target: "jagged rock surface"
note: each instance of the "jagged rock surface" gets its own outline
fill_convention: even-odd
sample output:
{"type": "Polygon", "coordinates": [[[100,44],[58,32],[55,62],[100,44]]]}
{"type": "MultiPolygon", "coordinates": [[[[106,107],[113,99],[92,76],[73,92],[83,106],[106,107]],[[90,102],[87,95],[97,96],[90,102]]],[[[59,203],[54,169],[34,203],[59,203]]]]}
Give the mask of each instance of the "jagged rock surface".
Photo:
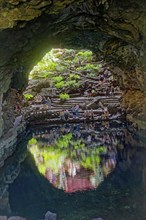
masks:
{"type": "MultiPolygon", "coordinates": [[[[0,102],[1,109],[2,104],[6,99],[11,88],[23,90],[27,84],[29,72],[36,63],[47,51],[53,47],[57,47],[84,48],[93,50],[96,52],[102,52],[105,58],[116,63],[123,73],[119,75],[119,83],[126,91],[131,90],[133,95],[129,97],[132,103],[133,97],[137,95],[137,91],[143,94],[142,105],[145,104],[145,79],[144,75],[146,66],[145,67],[146,31],[146,4],[145,0],[136,1],[136,0],[125,1],[109,0],[88,0],[84,1],[66,0],[63,1],[59,0],[1,0],[0,3],[0,53],[0,93],[3,97],[2,103],[0,102]],[[136,71],[140,68],[140,71],[136,71]]],[[[1,114],[0,119],[0,136],[1,136],[7,120],[1,114]]],[[[133,102],[132,108],[138,108],[137,102],[133,102]]],[[[146,112],[144,106],[142,109],[146,112]]]]}

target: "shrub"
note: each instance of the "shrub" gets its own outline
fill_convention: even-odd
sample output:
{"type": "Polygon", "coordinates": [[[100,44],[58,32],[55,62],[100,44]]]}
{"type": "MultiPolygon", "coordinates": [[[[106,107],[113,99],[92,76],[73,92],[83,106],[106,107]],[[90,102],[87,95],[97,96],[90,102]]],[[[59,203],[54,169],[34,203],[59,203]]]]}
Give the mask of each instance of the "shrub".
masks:
{"type": "Polygon", "coordinates": [[[101,67],[102,69],[102,65],[100,64],[95,64],[97,65],[91,64],[87,63],[89,64],[84,65],[86,66],[78,67],[77,70],[80,71],[85,71],[83,70],[90,71],[99,71],[100,69],[101,67]]]}
{"type": "Polygon", "coordinates": [[[55,83],[58,83],[62,81],[63,79],[63,77],[61,76],[56,76],[52,78],[55,83]]]}
{"type": "Polygon", "coordinates": [[[97,75],[93,73],[89,73],[89,74],[86,75],[90,77],[95,77],[97,75]]]}
{"type": "Polygon", "coordinates": [[[66,86],[69,87],[75,87],[76,83],[76,80],[70,80],[66,82],[66,86]]]}
{"type": "Polygon", "coordinates": [[[34,96],[31,94],[28,93],[24,94],[24,96],[25,100],[26,98],[26,101],[32,100],[34,96]]]}
{"type": "Polygon", "coordinates": [[[57,89],[61,89],[61,88],[65,87],[65,85],[64,81],[62,81],[57,83],[56,82],[55,86],[57,89]]]}
{"type": "Polygon", "coordinates": [[[35,138],[31,138],[33,139],[29,140],[29,144],[32,145],[36,145],[37,144],[37,140],[35,138]]]}
{"type": "Polygon", "coordinates": [[[83,59],[89,62],[93,61],[92,60],[92,51],[83,51],[85,52],[80,51],[80,53],[79,51],[77,55],[81,57],[83,59]]]}
{"type": "Polygon", "coordinates": [[[92,51],[79,51],[76,55],[74,59],[75,64],[77,62],[78,64],[79,60],[82,62],[91,62],[92,60],[92,51]]]}
{"type": "Polygon", "coordinates": [[[70,79],[80,79],[80,76],[76,74],[71,74],[69,75],[70,79]]]}
{"type": "Polygon", "coordinates": [[[43,72],[37,76],[40,78],[47,78],[49,75],[49,73],[45,72],[43,72]]]}
{"type": "Polygon", "coordinates": [[[62,94],[64,93],[60,94],[60,96],[59,96],[61,100],[66,101],[67,99],[68,101],[70,97],[69,94],[66,93],[62,94]]]}

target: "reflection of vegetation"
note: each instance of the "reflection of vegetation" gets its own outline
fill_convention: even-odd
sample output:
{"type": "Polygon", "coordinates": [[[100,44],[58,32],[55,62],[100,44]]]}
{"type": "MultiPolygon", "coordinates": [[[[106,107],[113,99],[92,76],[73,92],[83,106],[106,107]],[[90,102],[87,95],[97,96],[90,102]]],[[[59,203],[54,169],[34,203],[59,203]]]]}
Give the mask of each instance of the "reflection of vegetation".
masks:
{"type": "Polygon", "coordinates": [[[72,138],[72,133],[68,133],[70,134],[64,135],[58,140],[56,144],[59,149],[64,149],[68,148],[70,142],[72,138]]]}
{"type": "Polygon", "coordinates": [[[61,168],[62,167],[64,166],[66,159],[70,158],[69,159],[73,162],[76,162],[81,166],[87,169],[93,170],[94,172],[95,168],[99,167],[100,161],[100,154],[102,153],[106,153],[106,148],[104,147],[98,146],[91,149],[92,146],[88,147],[87,147],[82,139],[76,140],[73,139],[72,133],[68,134],[64,135],[60,138],[57,141],[56,139],[54,144],[48,147],[48,146],[39,147],[39,144],[38,144],[36,139],[31,139],[29,142],[29,148],[30,152],[34,155],[35,160],[39,170],[44,176],[46,174],[45,173],[48,168],[52,170],[53,172],[57,174],[61,168]]]}
{"type": "Polygon", "coordinates": [[[44,175],[45,175],[47,168],[52,169],[55,174],[57,174],[59,171],[63,163],[66,156],[66,154],[65,153],[61,154],[58,150],[51,147],[50,148],[44,147],[40,149],[38,145],[39,144],[36,144],[31,146],[30,151],[34,156],[36,164],[38,167],[40,173],[44,175]]]}

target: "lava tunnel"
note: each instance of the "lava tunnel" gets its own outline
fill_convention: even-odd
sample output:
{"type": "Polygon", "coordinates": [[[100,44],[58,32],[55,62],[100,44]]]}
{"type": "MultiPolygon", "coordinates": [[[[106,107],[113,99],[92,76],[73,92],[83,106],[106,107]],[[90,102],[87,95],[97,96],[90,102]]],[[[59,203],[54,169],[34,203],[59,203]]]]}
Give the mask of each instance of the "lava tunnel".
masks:
{"type": "Polygon", "coordinates": [[[0,219],[9,219],[13,216],[19,215],[25,217],[14,219],[31,220],[42,219],[46,212],[45,219],[58,219],[62,220],[69,219],[75,220],[84,219],[116,219],[134,220],[145,219],[145,194],[146,176],[145,172],[146,112],[146,0],[140,0],[60,0],[0,0],[0,215],[0,219]],[[52,69],[46,72],[40,68],[42,64],[48,67],[50,64],[52,69]],[[33,81],[29,80],[29,76],[33,76],[33,81]],[[40,71],[40,76],[35,74],[40,71]]]}

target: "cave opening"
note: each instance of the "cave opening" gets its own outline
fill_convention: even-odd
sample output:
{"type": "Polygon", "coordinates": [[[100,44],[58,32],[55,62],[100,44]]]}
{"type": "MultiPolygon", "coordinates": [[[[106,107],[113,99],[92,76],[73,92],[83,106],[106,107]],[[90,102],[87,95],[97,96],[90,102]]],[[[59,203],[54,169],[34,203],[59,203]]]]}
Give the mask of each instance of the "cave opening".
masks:
{"type": "Polygon", "coordinates": [[[27,110],[31,112],[31,116],[28,112],[29,118],[29,122],[34,121],[34,115],[39,115],[39,121],[42,113],[42,124],[46,120],[51,120],[51,114],[53,119],[57,121],[60,119],[61,122],[64,117],[64,114],[68,114],[69,119],[73,120],[73,119],[77,120],[74,114],[74,109],[78,108],[77,112],[78,116],[80,110],[80,116],[78,120],[89,120],[108,119],[108,117],[114,118],[122,116],[123,110],[121,105],[122,101],[122,92],[118,84],[118,77],[113,71],[114,66],[112,62],[109,62],[103,59],[103,56],[89,50],[83,49],[79,50],[63,48],[65,49],[56,48],[45,54],[45,56],[34,66],[29,75],[29,82],[24,94],[24,105],[28,106],[27,110]]]}

